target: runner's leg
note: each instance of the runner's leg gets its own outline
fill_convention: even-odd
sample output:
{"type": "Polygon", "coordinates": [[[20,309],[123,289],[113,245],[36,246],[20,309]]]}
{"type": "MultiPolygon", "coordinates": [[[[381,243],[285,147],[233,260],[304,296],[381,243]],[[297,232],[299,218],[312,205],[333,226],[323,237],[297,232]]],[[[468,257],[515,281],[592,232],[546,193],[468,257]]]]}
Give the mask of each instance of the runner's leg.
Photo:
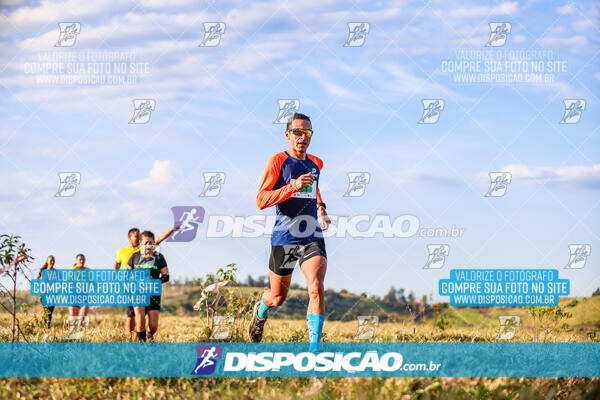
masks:
{"type": "Polygon", "coordinates": [[[128,314],[126,321],[126,331],[130,336],[131,337],[135,329],[135,313],[134,316],[130,317],[128,314]]]}
{"type": "Polygon", "coordinates": [[[69,334],[74,331],[75,327],[78,325],[79,319],[79,312],[81,307],[77,306],[69,306],[69,311],[68,324],[69,334]]]}
{"type": "Polygon", "coordinates": [[[145,319],[146,312],[145,307],[141,306],[134,307],[135,317],[135,328],[137,339],[144,341],[146,340],[145,319]]]}
{"type": "Polygon", "coordinates": [[[327,259],[322,256],[316,256],[308,259],[302,263],[301,267],[306,279],[309,297],[308,313],[325,315],[324,282],[327,266],[327,259]]]}
{"type": "Polygon", "coordinates": [[[87,315],[89,310],[89,306],[81,306],[79,310],[79,327],[83,327],[84,325],[84,321],[87,315]]]}
{"type": "Polygon", "coordinates": [[[273,271],[269,271],[270,279],[270,288],[265,291],[262,296],[263,300],[267,307],[276,307],[282,305],[287,297],[288,292],[292,278],[292,274],[284,276],[277,275],[273,271]]]}
{"type": "Polygon", "coordinates": [[[325,316],[324,281],[327,265],[327,259],[322,256],[314,256],[304,261],[301,266],[306,279],[309,297],[309,303],[307,313],[307,324],[309,336],[310,350],[314,352],[318,350],[322,334],[322,330],[325,316]]]}
{"type": "Polygon", "coordinates": [[[159,310],[150,310],[147,312],[148,318],[149,337],[152,338],[158,329],[159,316],[160,314],[159,310]]]}
{"type": "Polygon", "coordinates": [[[283,246],[272,246],[272,250],[269,265],[270,288],[265,291],[261,297],[260,301],[255,302],[252,312],[252,317],[249,327],[249,334],[251,342],[262,342],[264,326],[268,317],[268,312],[270,308],[282,305],[287,296],[292,276],[293,268],[281,268],[285,257],[283,246]]]}
{"type": "Polygon", "coordinates": [[[44,319],[46,323],[46,326],[48,329],[51,328],[52,314],[53,316],[54,307],[56,306],[45,306],[43,307],[44,313],[44,319]]]}

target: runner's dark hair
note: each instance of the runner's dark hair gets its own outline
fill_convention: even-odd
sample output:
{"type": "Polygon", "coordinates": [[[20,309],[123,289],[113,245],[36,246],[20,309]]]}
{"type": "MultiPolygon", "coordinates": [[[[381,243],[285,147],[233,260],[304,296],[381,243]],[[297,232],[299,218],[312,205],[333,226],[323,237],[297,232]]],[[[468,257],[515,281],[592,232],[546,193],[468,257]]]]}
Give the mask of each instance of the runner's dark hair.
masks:
{"type": "Polygon", "coordinates": [[[46,260],[40,270],[40,273],[43,269],[44,270],[48,268],[48,260],[51,256],[55,261],[55,257],[53,255],[49,255],[46,259],[46,260]]]}
{"type": "Polygon", "coordinates": [[[129,229],[128,233],[128,237],[134,232],[139,232],[139,229],[135,227],[134,227],[130,229],[129,229]]]}
{"type": "Polygon", "coordinates": [[[151,238],[154,240],[155,240],[155,236],[154,233],[148,230],[146,230],[141,233],[142,237],[143,236],[151,238]]]}
{"type": "Polygon", "coordinates": [[[310,123],[311,121],[309,116],[299,113],[294,113],[288,120],[286,129],[289,130],[291,126],[293,121],[297,119],[308,120],[310,123]]]}

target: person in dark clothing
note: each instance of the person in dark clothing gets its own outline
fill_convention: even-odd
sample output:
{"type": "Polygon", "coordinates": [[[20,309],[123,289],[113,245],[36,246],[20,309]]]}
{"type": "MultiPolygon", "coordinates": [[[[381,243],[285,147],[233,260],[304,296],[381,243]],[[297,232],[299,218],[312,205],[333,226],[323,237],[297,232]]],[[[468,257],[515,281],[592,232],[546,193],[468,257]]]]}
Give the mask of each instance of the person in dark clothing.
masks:
{"type": "MultiPolygon", "coordinates": [[[[154,251],[155,243],[154,233],[145,230],[141,235],[142,237],[139,251],[133,254],[128,261],[128,264],[131,269],[149,269],[151,279],[160,279],[163,284],[169,281],[169,272],[166,260],[161,253],[154,251]]],[[[158,328],[158,323],[161,306],[161,296],[150,296],[150,304],[147,306],[134,306],[135,318],[135,330],[138,341],[145,341],[147,337],[145,327],[147,315],[148,319],[148,338],[152,341],[158,328]]]]}

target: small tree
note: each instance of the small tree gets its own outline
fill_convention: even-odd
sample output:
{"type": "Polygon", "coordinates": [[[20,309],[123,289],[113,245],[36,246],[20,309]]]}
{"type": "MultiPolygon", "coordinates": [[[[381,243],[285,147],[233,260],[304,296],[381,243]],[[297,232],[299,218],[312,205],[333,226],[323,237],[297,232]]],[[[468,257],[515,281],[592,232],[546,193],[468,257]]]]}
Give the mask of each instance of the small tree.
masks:
{"type": "Polygon", "coordinates": [[[405,294],[405,289],[401,288],[397,290],[397,295],[398,307],[401,308],[405,307],[407,303],[407,300],[405,294]]]}
{"type": "Polygon", "coordinates": [[[444,311],[447,307],[447,304],[440,303],[436,303],[432,307],[435,312],[436,320],[435,318],[434,325],[437,329],[438,328],[443,331],[447,328],[450,327],[450,320],[444,315],[444,311]]]}
{"type": "Polygon", "coordinates": [[[396,304],[397,300],[396,293],[396,289],[392,286],[389,291],[383,298],[382,300],[387,303],[393,306],[396,304]]]}
{"type": "Polygon", "coordinates": [[[247,314],[255,299],[251,296],[245,299],[236,284],[236,279],[237,271],[236,264],[232,263],[223,268],[219,268],[215,274],[208,274],[203,278],[199,278],[197,282],[199,283],[203,290],[203,301],[200,302],[200,307],[204,304],[206,307],[206,315],[207,323],[204,334],[209,335],[213,332],[214,326],[214,317],[219,314],[219,309],[227,315],[234,317],[234,335],[239,335],[244,321],[243,317],[247,314]],[[220,282],[227,284],[209,291],[206,290],[210,284],[219,284],[220,282]]]}
{"type": "Polygon", "coordinates": [[[31,250],[20,240],[21,236],[1,234],[0,237],[0,276],[10,278],[10,284],[6,285],[0,281],[0,294],[3,299],[8,298],[8,307],[4,302],[4,300],[0,301],[0,305],[12,316],[12,331],[11,342],[17,341],[20,333],[22,334],[19,321],[17,317],[17,282],[19,275],[23,276],[26,280],[30,280],[25,271],[31,272],[26,264],[30,263],[34,259],[30,254],[31,250]]]}
{"type": "Polygon", "coordinates": [[[546,342],[548,336],[563,331],[569,331],[570,327],[565,321],[572,317],[571,313],[565,311],[563,306],[557,306],[529,307],[528,311],[533,321],[536,341],[540,339],[539,333],[542,332],[543,336],[542,341],[546,342]]]}

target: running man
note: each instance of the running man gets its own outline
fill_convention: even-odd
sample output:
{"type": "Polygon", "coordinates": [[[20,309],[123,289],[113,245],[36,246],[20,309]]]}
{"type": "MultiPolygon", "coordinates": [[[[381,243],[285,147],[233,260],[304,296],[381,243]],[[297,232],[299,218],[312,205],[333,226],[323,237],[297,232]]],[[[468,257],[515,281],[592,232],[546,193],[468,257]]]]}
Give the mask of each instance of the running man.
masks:
{"type": "MultiPolygon", "coordinates": [[[[134,253],[128,261],[128,266],[132,269],[149,269],[151,279],[160,279],[163,284],[169,281],[169,273],[167,264],[165,258],[161,253],[154,251],[156,245],[154,234],[150,231],[144,231],[141,235],[140,251],[134,253]]],[[[161,295],[157,296],[151,296],[149,306],[134,306],[135,318],[135,329],[138,341],[146,341],[146,331],[145,327],[146,319],[148,315],[149,339],[152,340],[158,328],[159,312],[160,314],[161,295]]]]}
{"type": "MultiPolygon", "coordinates": [[[[82,304],[78,304],[69,306],[69,316],[71,321],[79,320],[79,327],[84,327],[87,315],[89,311],[89,306],[82,304]]],[[[73,269],[90,269],[85,266],[86,257],[82,254],[78,254],[76,257],[76,262],[72,268],[73,269]]]]}
{"type": "Polygon", "coordinates": [[[258,342],[262,340],[264,325],[268,316],[269,309],[282,305],[287,296],[294,268],[297,260],[302,270],[307,283],[309,298],[307,314],[307,324],[311,351],[318,351],[325,315],[324,292],[324,281],[327,265],[327,257],[322,231],[328,228],[330,221],[318,187],[319,175],[324,163],[319,158],[306,153],[313,134],[310,117],[295,112],[288,121],[285,134],[289,144],[289,150],[278,153],[269,159],[263,175],[256,201],[259,209],[275,206],[277,216],[271,239],[272,249],[269,262],[270,288],[254,306],[249,331],[251,342],[258,342]]]}
{"type": "MultiPolygon", "coordinates": [[[[140,244],[140,232],[138,228],[131,228],[128,232],[128,238],[130,245],[119,249],[114,267],[116,269],[120,269],[123,264],[124,269],[129,269],[128,262],[131,256],[136,252],[140,250],[139,246],[140,244]]],[[[134,310],[132,306],[127,307],[126,331],[130,334],[130,339],[133,335],[135,323],[134,319],[135,315],[134,310]]],[[[170,228],[158,237],[156,241],[156,245],[159,244],[170,236],[176,228],[170,228]]]]}
{"type": "MultiPolygon", "coordinates": [[[[50,329],[51,325],[52,317],[55,306],[42,306],[43,314],[43,319],[47,328],[50,329]]],[[[36,279],[42,279],[42,272],[47,269],[54,269],[55,262],[55,258],[53,255],[49,255],[45,263],[44,263],[36,277],[36,279]]],[[[40,299],[41,301],[41,296],[40,299]]]]}
{"type": "Polygon", "coordinates": [[[213,365],[214,363],[215,362],[211,359],[216,356],[216,347],[212,346],[210,349],[206,349],[202,354],[203,359],[201,363],[197,366],[193,372],[194,374],[198,372],[198,370],[199,370],[207,366],[213,365]]]}
{"type": "Polygon", "coordinates": [[[194,224],[198,224],[202,221],[197,220],[200,218],[196,216],[197,208],[193,208],[189,211],[185,211],[181,216],[179,220],[179,226],[177,230],[173,235],[173,239],[175,239],[176,235],[192,230],[196,229],[196,225],[194,224]]]}

